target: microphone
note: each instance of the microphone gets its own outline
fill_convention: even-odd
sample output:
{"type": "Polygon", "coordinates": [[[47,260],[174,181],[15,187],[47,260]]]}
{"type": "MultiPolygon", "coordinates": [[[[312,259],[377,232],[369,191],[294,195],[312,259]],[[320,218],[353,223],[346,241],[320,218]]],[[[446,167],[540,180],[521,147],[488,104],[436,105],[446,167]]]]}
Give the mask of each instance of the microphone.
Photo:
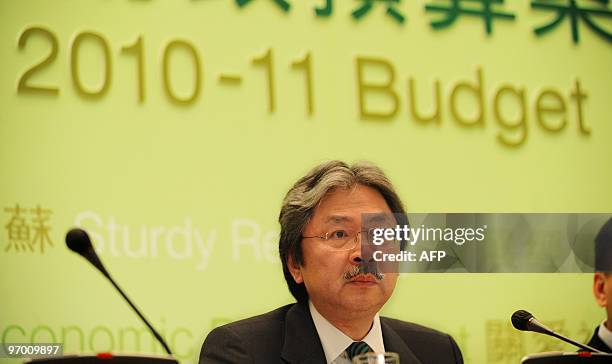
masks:
{"type": "Polygon", "coordinates": [[[548,328],[537,320],[535,318],[532,314],[524,310],[518,310],[512,314],[511,319],[512,324],[517,330],[526,331],[530,331],[545,334],[559,339],[589,352],[604,353],[604,352],[583,344],[577,342],[561,335],[548,328]]]}
{"type": "Polygon", "coordinates": [[[66,238],[66,244],[69,249],[82,256],[98,269],[112,284],[145,324],[154,336],[160,343],[168,354],[172,355],[171,350],[163,339],[127,296],[119,286],[117,285],[103,265],[95,251],[88,235],[84,230],[78,228],[74,228],[67,233],[66,238]]]}

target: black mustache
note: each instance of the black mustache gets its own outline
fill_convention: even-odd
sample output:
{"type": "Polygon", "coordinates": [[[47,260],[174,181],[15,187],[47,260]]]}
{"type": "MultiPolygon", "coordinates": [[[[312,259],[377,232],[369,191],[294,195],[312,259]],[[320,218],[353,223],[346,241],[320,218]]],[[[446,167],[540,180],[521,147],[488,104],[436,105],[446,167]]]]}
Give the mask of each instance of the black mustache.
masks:
{"type": "Polygon", "coordinates": [[[362,263],[352,268],[348,271],[344,273],[343,278],[348,281],[354,278],[359,275],[363,275],[372,274],[376,280],[380,280],[384,279],[384,274],[379,272],[377,268],[376,264],[366,264],[362,263]]]}

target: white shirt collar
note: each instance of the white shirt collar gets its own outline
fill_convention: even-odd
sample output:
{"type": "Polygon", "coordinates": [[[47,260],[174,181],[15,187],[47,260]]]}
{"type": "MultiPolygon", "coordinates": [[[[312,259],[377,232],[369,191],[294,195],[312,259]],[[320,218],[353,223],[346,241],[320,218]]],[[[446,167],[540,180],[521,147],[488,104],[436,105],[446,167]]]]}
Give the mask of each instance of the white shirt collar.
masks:
{"type": "Polygon", "coordinates": [[[598,335],[601,340],[609,347],[612,348],[612,331],[611,331],[605,326],[606,321],[604,320],[600,326],[599,325],[598,335]]]}
{"type": "MultiPolygon", "coordinates": [[[[338,356],[342,354],[349,345],[354,342],[351,338],[346,335],[332,324],[318,312],[309,299],[309,309],[322,345],[325,355],[327,364],[332,363],[338,356]]],[[[373,351],[381,353],[385,352],[379,314],[377,313],[374,318],[372,327],[366,336],[361,340],[367,343],[373,351]]]]}

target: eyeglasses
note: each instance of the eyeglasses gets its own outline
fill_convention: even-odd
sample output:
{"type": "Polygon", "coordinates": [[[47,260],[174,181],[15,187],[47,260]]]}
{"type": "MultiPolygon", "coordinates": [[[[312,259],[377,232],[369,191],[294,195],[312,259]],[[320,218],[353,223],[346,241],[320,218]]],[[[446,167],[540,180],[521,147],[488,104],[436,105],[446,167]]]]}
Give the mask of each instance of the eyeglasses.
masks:
{"type": "Polygon", "coordinates": [[[358,240],[357,236],[363,232],[367,234],[367,231],[354,230],[346,229],[337,229],[318,236],[301,236],[305,239],[310,238],[317,238],[322,240],[326,245],[335,250],[352,250],[356,245],[358,240]]]}
{"type": "MultiPolygon", "coordinates": [[[[363,233],[366,237],[367,241],[370,242],[373,235],[374,228],[371,228],[367,230],[336,229],[319,236],[302,236],[303,239],[314,238],[321,239],[327,246],[334,250],[342,251],[354,249],[357,244],[359,235],[363,233]]],[[[391,243],[387,241],[384,245],[391,243]]]]}

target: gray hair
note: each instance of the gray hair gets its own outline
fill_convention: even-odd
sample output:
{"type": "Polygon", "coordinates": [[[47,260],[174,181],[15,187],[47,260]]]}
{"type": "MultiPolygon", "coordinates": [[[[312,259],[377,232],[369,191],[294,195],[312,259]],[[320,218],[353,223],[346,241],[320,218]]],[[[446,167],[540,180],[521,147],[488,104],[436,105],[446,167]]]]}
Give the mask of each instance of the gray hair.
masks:
{"type": "Polygon", "coordinates": [[[358,184],[373,188],[380,193],[393,213],[405,215],[404,207],[394,188],[382,170],[369,162],[360,162],[350,165],[338,160],[333,160],[318,165],[303,177],[298,180],[287,193],[283,201],[279,218],[281,229],[279,244],[279,252],[282,263],[284,276],[290,291],[298,302],[306,302],[309,298],[304,284],[297,284],[293,278],[288,268],[288,260],[290,256],[295,264],[303,265],[303,258],[301,244],[303,232],[317,206],[326,194],[338,188],[351,188],[358,184]]]}

